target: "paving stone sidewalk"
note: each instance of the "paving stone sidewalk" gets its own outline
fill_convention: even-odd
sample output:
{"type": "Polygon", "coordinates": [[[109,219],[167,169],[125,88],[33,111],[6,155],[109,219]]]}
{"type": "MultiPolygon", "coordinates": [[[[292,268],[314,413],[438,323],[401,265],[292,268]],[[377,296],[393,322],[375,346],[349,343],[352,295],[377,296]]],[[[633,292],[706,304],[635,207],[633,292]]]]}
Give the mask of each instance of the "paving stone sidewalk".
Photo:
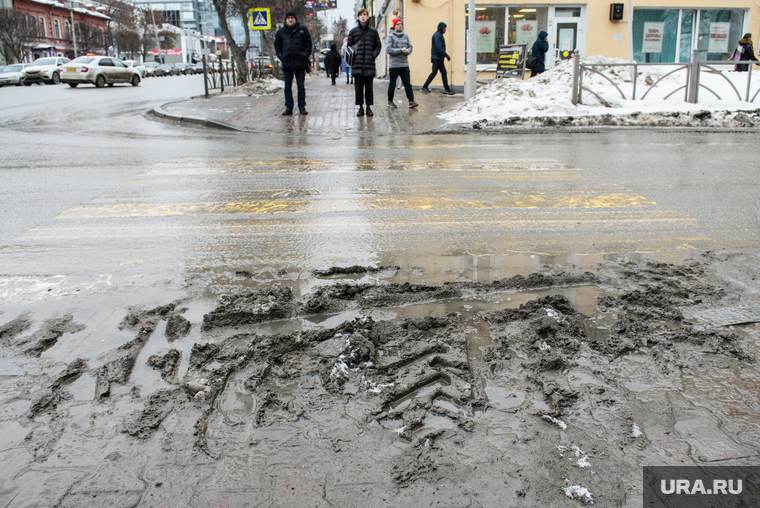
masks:
{"type": "MultiPolygon", "coordinates": [[[[396,89],[394,99],[398,109],[389,108],[387,104],[388,80],[375,80],[373,117],[356,117],[357,108],[354,103],[354,86],[346,83],[342,75],[335,86],[324,74],[306,76],[306,104],[309,115],[301,116],[296,109],[293,116],[281,116],[284,106],[284,96],[282,91],[266,96],[213,96],[209,98],[201,97],[167,104],[161,107],[161,112],[173,117],[200,119],[223,123],[241,130],[256,132],[287,132],[307,134],[333,134],[376,135],[402,133],[415,134],[436,131],[449,125],[437,116],[464,100],[463,94],[447,96],[435,89],[428,94],[415,90],[415,100],[420,106],[410,110],[403,88],[396,89]]],[[[296,91],[294,82],[294,100],[296,91]]]]}

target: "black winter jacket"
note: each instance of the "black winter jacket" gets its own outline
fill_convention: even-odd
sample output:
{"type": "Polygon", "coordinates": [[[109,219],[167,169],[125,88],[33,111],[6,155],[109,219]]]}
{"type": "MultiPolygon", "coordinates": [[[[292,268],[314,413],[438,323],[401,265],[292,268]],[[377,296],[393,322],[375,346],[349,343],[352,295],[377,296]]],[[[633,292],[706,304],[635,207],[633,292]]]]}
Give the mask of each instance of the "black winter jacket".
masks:
{"type": "Polygon", "coordinates": [[[277,31],[274,44],[276,53],[282,64],[282,69],[288,71],[293,71],[307,68],[309,64],[309,59],[312,49],[312,40],[308,29],[297,22],[292,28],[285,25],[277,31]]]}
{"type": "Polygon", "coordinates": [[[368,21],[367,25],[363,26],[359,23],[349,33],[347,42],[348,46],[359,45],[354,63],[352,67],[352,74],[355,76],[372,77],[376,76],[375,64],[375,60],[381,52],[382,44],[378,33],[376,29],[370,26],[368,21]]]}
{"type": "Polygon", "coordinates": [[[341,64],[341,58],[340,53],[336,50],[332,50],[326,54],[324,60],[325,67],[328,73],[338,74],[341,64]]]}

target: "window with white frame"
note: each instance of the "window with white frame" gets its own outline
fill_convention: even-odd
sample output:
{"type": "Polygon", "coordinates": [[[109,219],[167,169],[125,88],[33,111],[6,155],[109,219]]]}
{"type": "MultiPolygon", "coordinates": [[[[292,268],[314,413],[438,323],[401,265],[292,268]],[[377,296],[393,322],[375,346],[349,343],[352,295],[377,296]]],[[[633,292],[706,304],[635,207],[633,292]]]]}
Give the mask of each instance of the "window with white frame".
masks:
{"type": "Polygon", "coordinates": [[[44,17],[39,17],[39,26],[40,36],[43,37],[47,37],[46,26],[44,17]]]}
{"type": "MultiPolygon", "coordinates": [[[[499,47],[508,44],[526,44],[529,51],[541,30],[547,30],[548,22],[548,8],[524,4],[498,5],[476,5],[475,19],[477,36],[477,65],[486,67],[495,66],[498,60],[499,47]]],[[[465,5],[466,31],[469,25],[468,9],[465,5]]],[[[574,6],[573,10],[581,9],[574,6]]],[[[465,48],[467,43],[465,36],[465,48]]],[[[572,11],[567,14],[572,15],[572,11]]]]}
{"type": "Polygon", "coordinates": [[[60,39],[60,27],[59,20],[55,19],[54,22],[54,35],[56,39],[60,39]]]}

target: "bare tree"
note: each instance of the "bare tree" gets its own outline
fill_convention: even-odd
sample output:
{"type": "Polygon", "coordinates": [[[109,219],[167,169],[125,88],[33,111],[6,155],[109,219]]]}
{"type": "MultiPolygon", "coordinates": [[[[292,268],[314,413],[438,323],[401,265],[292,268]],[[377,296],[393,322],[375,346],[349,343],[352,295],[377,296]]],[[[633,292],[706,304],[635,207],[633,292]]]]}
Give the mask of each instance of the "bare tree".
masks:
{"type": "Polygon", "coordinates": [[[339,49],[348,33],[348,20],[341,17],[333,23],[332,27],[333,37],[333,41],[335,42],[339,49]]]}
{"type": "Polygon", "coordinates": [[[248,24],[248,9],[254,4],[255,0],[212,0],[215,9],[219,19],[219,23],[226,40],[231,56],[234,60],[237,71],[237,82],[244,83],[247,81],[247,71],[246,54],[250,44],[250,34],[248,24]],[[228,19],[232,19],[236,17],[243,18],[244,34],[244,41],[235,41],[229,28],[228,19]]]}
{"type": "Polygon", "coordinates": [[[19,62],[23,59],[31,41],[30,37],[27,30],[23,30],[19,14],[14,9],[0,9],[0,44],[4,57],[7,62],[19,62]]]}
{"type": "Polygon", "coordinates": [[[166,22],[163,12],[159,11],[154,11],[149,8],[142,11],[142,16],[137,18],[137,23],[141,39],[142,49],[142,55],[143,61],[147,61],[147,55],[150,50],[156,49],[155,36],[155,31],[156,27],[160,27],[166,22]],[[153,26],[154,21],[156,26],[153,26]]]}
{"type": "Polygon", "coordinates": [[[160,48],[163,50],[174,49],[177,42],[178,36],[176,33],[171,30],[167,29],[163,29],[158,32],[160,48]],[[163,38],[163,40],[160,39],[163,38]]]}
{"type": "Polygon", "coordinates": [[[117,29],[114,36],[116,44],[120,52],[123,53],[128,54],[130,58],[134,59],[135,55],[140,54],[142,47],[140,34],[136,30],[126,29],[117,29]]]}
{"type": "Polygon", "coordinates": [[[80,53],[85,54],[90,53],[105,52],[105,46],[104,31],[98,27],[88,25],[83,21],[81,22],[75,23],[75,31],[77,35],[77,46],[80,53]]]}

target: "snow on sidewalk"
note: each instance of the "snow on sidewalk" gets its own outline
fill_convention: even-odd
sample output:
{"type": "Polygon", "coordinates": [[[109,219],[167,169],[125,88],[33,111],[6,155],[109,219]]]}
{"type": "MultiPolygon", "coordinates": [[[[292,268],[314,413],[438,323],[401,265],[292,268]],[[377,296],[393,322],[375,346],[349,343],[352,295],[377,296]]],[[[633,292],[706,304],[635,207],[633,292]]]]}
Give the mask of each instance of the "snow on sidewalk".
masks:
{"type": "MultiPolygon", "coordinates": [[[[584,90],[582,96],[582,104],[573,105],[571,101],[573,65],[572,60],[568,60],[538,76],[527,80],[497,79],[479,89],[474,98],[440,117],[451,123],[475,122],[474,126],[499,124],[528,126],[549,125],[587,126],[612,125],[750,127],[760,123],[760,94],[757,104],[740,100],[729,82],[719,74],[703,71],[699,82],[716,92],[723,100],[718,100],[706,88],[700,88],[698,105],[684,102],[685,89],[675,92],[667,99],[663,99],[686,82],[686,69],[679,70],[666,78],[650,90],[650,85],[679,66],[638,66],[636,97],[640,99],[649,90],[646,100],[625,100],[614,86],[603,77],[589,71],[584,71],[583,86],[599,94],[609,107],[592,94],[584,90]]],[[[632,93],[631,67],[596,67],[595,69],[609,76],[629,99],[632,93]]],[[[744,98],[746,91],[748,72],[724,72],[744,98]]],[[[629,63],[624,60],[598,56],[582,58],[583,63],[629,63]]],[[[752,72],[750,99],[760,87],[760,69],[752,72]]],[[[722,69],[733,69],[731,64],[722,69]]]]}

